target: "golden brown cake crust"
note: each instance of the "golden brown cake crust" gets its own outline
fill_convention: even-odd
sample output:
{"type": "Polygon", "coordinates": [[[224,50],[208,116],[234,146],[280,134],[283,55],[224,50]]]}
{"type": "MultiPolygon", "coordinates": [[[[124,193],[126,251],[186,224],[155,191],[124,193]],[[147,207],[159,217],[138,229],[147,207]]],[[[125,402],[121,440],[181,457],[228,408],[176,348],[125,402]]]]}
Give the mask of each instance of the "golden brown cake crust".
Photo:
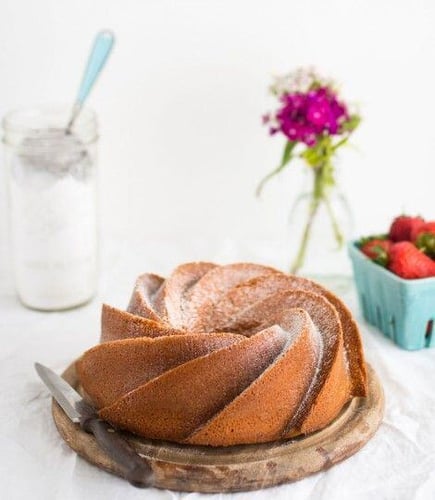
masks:
{"type": "Polygon", "coordinates": [[[171,335],[181,335],[186,333],[186,331],[175,329],[161,322],[147,319],[113,307],[103,303],[102,309],[101,322],[101,333],[100,342],[106,342],[114,340],[142,337],[157,337],[171,335]]]}
{"type": "Polygon", "coordinates": [[[343,330],[343,340],[349,366],[349,371],[351,376],[354,396],[367,396],[367,376],[362,344],[359,329],[350,311],[344,303],[334,294],[320,285],[310,280],[295,276],[290,276],[290,283],[296,287],[317,293],[325,297],[336,309],[339,315],[343,330]]]}
{"type": "Polygon", "coordinates": [[[129,313],[149,319],[160,322],[161,318],[156,308],[155,301],[156,303],[156,297],[165,281],[163,277],[153,274],[146,273],[139,276],[136,281],[134,288],[127,310],[129,313]]]}
{"type": "Polygon", "coordinates": [[[151,438],[182,441],[223,408],[254,381],[272,362],[281,351],[286,341],[285,335],[276,327],[271,327],[255,336],[190,361],[168,371],[125,395],[110,406],[100,410],[99,415],[113,423],[118,427],[128,429],[151,438]]]}
{"type": "Polygon", "coordinates": [[[309,389],[309,382],[314,376],[318,358],[320,354],[316,340],[315,328],[308,314],[303,309],[296,309],[287,314],[286,328],[296,337],[288,340],[280,355],[251,385],[228,404],[225,408],[187,438],[186,442],[191,444],[228,445],[244,443],[273,441],[281,438],[289,422],[298,408],[298,404],[309,389]],[[258,412],[259,407],[270,408],[275,408],[274,412],[258,412]],[[294,373],[302,374],[296,379],[294,373]]]}
{"type": "Polygon", "coordinates": [[[269,267],[256,264],[240,263],[221,266],[210,263],[197,262],[180,265],[166,280],[154,274],[143,274],[137,279],[127,312],[103,304],[101,328],[101,344],[87,351],[77,363],[79,377],[86,393],[99,410],[99,415],[114,425],[145,437],[214,446],[267,442],[315,431],[329,424],[352,397],[366,395],[367,385],[363,352],[358,328],[349,311],[339,298],[318,284],[303,278],[287,275],[269,267]]]}
{"type": "Polygon", "coordinates": [[[242,340],[243,336],[224,333],[211,336],[206,334],[200,335],[174,335],[151,338],[145,337],[107,342],[88,350],[78,361],[76,365],[78,376],[86,390],[87,394],[99,408],[111,405],[120,397],[152,379],[177,366],[242,340]]]}

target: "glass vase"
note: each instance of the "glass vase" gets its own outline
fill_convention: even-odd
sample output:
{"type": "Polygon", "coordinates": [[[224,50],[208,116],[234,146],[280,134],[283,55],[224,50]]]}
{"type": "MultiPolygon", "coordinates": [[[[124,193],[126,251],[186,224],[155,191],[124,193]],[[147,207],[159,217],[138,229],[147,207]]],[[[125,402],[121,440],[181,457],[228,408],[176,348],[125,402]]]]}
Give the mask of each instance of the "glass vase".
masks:
{"type": "Polygon", "coordinates": [[[290,273],[304,276],[315,280],[337,290],[347,286],[351,273],[351,268],[346,253],[346,243],[352,235],[353,225],[353,218],[349,203],[344,195],[336,184],[324,187],[319,191],[316,187],[316,173],[314,169],[310,179],[311,186],[299,195],[291,208],[289,216],[288,241],[290,273]]]}

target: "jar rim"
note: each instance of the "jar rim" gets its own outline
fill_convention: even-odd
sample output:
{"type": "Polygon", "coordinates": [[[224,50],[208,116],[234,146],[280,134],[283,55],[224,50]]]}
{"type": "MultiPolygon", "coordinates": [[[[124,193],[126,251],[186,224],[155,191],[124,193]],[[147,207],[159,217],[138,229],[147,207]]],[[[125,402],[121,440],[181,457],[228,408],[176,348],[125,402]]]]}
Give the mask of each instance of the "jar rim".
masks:
{"type": "MultiPolygon", "coordinates": [[[[71,105],[59,104],[44,104],[35,106],[22,107],[10,110],[3,118],[2,125],[5,133],[24,132],[30,133],[34,132],[38,132],[45,128],[56,127],[61,128],[66,125],[71,112],[71,105]]],[[[88,129],[91,141],[95,138],[97,125],[96,113],[92,108],[84,107],[77,118],[73,128],[77,130],[88,129]]]]}

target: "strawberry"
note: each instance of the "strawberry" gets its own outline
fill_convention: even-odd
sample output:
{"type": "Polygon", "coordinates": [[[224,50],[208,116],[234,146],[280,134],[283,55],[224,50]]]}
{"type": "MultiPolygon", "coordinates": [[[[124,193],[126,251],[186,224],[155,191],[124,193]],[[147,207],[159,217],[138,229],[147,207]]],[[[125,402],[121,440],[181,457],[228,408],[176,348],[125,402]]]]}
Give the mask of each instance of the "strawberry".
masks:
{"type": "Polygon", "coordinates": [[[433,221],[429,221],[431,222],[426,222],[422,225],[415,226],[411,232],[411,241],[415,242],[420,234],[423,233],[431,233],[435,234],[435,222],[433,221]]]}
{"type": "Polygon", "coordinates": [[[388,269],[397,275],[403,278],[408,279],[426,278],[435,276],[435,262],[421,251],[414,245],[410,242],[406,241],[402,241],[392,245],[390,251],[390,261],[389,259],[388,269]]]}
{"type": "Polygon", "coordinates": [[[421,231],[424,232],[428,232],[435,233],[435,221],[428,221],[422,226],[421,231]]]}
{"type": "Polygon", "coordinates": [[[376,263],[385,267],[388,263],[389,258],[389,254],[392,243],[390,240],[383,238],[378,238],[374,237],[369,239],[361,244],[360,249],[364,254],[376,263]]]}
{"type": "Polygon", "coordinates": [[[403,215],[395,218],[393,222],[390,227],[389,234],[389,239],[395,242],[404,241],[411,241],[411,232],[417,233],[419,229],[425,223],[424,219],[418,216],[414,217],[403,215]]]}
{"type": "Polygon", "coordinates": [[[424,232],[419,234],[416,240],[415,245],[419,249],[431,258],[435,258],[435,232],[424,232]]]}
{"type": "Polygon", "coordinates": [[[435,221],[429,221],[418,227],[415,227],[411,232],[411,241],[413,241],[418,248],[431,257],[435,259],[435,221]]]}

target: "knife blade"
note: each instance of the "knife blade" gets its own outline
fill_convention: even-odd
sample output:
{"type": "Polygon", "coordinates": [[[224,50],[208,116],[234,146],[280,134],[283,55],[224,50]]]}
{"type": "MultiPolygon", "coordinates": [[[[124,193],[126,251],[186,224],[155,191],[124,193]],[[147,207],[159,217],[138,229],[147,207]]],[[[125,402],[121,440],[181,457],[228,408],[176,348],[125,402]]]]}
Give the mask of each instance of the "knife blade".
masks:
{"type": "Polygon", "coordinates": [[[94,435],[95,439],[104,451],[116,462],[125,478],[135,487],[148,487],[153,485],[153,470],[145,457],[141,457],[108,423],[98,418],[95,408],[83,400],[82,396],[61,377],[47,367],[39,363],[35,363],[35,369],[41,379],[47,387],[54,398],[72,422],[79,424],[83,430],[94,435]]]}
{"type": "Polygon", "coordinates": [[[81,418],[85,412],[90,416],[96,411],[84,402],[82,397],[62,378],[50,369],[39,363],[35,363],[35,368],[39,376],[50,391],[52,395],[73,423],[80,423],[81,418]]]}

